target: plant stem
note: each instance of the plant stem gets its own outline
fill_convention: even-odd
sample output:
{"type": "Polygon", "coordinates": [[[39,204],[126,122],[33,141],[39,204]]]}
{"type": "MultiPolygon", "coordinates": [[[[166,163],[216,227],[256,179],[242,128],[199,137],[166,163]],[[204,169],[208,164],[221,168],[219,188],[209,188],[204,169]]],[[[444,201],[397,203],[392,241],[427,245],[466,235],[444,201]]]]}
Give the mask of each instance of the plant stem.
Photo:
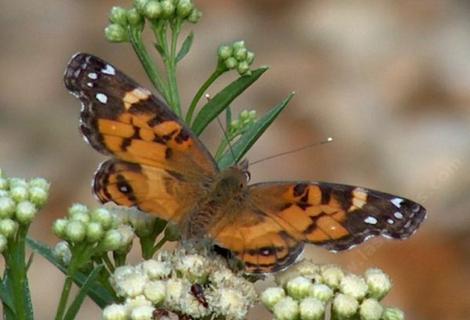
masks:
{"type": "Polygon", "coordinates": [[[214,83],[216,79],[226,71],[225,69],[218,66],[214,72],[211,75],[204,83],[199,89],[193,99],[188,109],[188,110],[185,121],[188,126],[191,126],[193,115],[197,105],[201,98],[209,87],[214,83]]]}
{"type": "Polygon", "coordinates": [[[140,31],[135,29],[131,28],[129,32],[129,38],[134,50],[138,57],[147,75],[155,88],[164,96],[167,101],[169,100],[169,96],[167,91],[167,87],[160,75],[156,67],[144,45],[142,39],[142,35],[140,31]]]}
{"type": "Polygon", "coordinates": [[[168,239],[167,239],[166,235],[152,248],[152,252],[151,256],[152,256],[165,244],[168,239]]]}
{"type": "Polygon", "coordinates": [[[176,112],[178,116],[181,116],[181,112],[180,97],[177,83],[176,74],[176,51],[177,41],[181,28],[181,22],[182,21],[178,20],[171,25],[171,35],[172,33],[171,41],[171,47],[169,51],[169,56],[165,59],[167,70],[169,83],[169,87],[170,95],[172,98],[173,107],[176,112]]]}

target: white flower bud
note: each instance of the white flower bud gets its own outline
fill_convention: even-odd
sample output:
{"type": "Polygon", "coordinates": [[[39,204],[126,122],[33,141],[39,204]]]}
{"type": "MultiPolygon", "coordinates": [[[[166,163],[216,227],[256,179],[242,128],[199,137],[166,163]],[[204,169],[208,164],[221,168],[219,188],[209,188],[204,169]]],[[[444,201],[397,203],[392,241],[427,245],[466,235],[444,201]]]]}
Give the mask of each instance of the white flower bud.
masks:
{"type": "Polygon", "coordinates": [[[16,186],[10,189],[10,194],[11,198],[17,202],[20,202],[28,200],[29,194],[27,187],[21,186],[16,186]]]}
{"type": "Polygon", "coordinates": [[[167,280],[166,285],[166,304],[171,305],[179,306],[180,300],[184,292],[190,291],[190,287],[189,282],[184,281],[181,279],[174,279],[172,278],[167,280]]]}
{"type": "MultiPolygon", "coordinates": [[[[105,36],[108,41],[117,43],[124,42],[128,41],[128,36],[126,30],[122,25],[114,23],[110,23],[104,30],[105,36]]],[[[129,15],[129,10],[128,13],[128,19],[130,22],[129,15]]]]}
{"type": "Polygon", "coordinates": [[[83,222],[79,221],[69,221],[66,226],[65,229],[65,238],[70,241],[74,243],[80,242],[83,241],[86,235],[86,226],[83,222]]]}
{"type": "Polygon", "coordinates": [[[300,276],[295,278],[288,281],[286,285],[286,289],[289,296],[293,297],[295,299],[299,300],[309,295],[311,289],[313,285],[312,281],[302,276],[300,276]]]}
{"type": "Polygon", "coordinates": [[[218,50],[218,55],[220,59],[224,60],[232,56],[233,50],[231,46],[223,45],[224,46],[220,46],[218,50]]]}
{"type": "Polygon", "coordinates": [[[101,242],[101,247],[106,251],[114,251],[120,249],[122,242],[122,235],[118,230],[112,229],[106,232],[102,241],[101,242]]]}
{"type": "Polygon", "coordinates": [[[114,278],[114,288],[118,296],[125,297],[136,297],[143,294],[143,291],[148,279],[142,272],[136,271],[134,268],[134,272],[118,278],[114,278]]]}
{"type": "Polygon", "coordinates": [[[165,282],[163,281],[151,281],[146,284],[144,288],[144,296],[155,305],[157,305],[161,303],[165,300],[166,290],[165,282]]]}
{"type": "Polygon", "coordinates": [[[68,220],[66,219],[61,218],[54,221],[52,228],[53,233],[58,237],[60,238],[64,238],[65,234],[65,229],[68,223],[68,220]]]}
{"type": "Polygon", "coordinates": [[[31,180],[30,180],[28,184],[30,188],[40,188],[47,192],[49,190],[50,186],[50,184],[46,179],[42,178],[35,178],[31,180]]]}
{"type": "Polygon", "coordinates": [[[28,184],[25,179],[17,178],[9,178],[8,181],[10,190],[16,187],[19,187],[28,188],[28,184]]]}
{"type": "Polygon", "coordinates": [[[23,201],[19,203],[18,204],[16,208],[16,217],[18,221],[22,224],[26,225],[31,223],[37,213],[37,209],[34,204],[28,201],[23,201]]]}
{"type": "Polygon", "coordinates": [[[9,197],[0,197],[0,218],[8,218],[12,217],[15,212],[16,208],[16,204],[15,204],[14,200],[9,197]]]}
{"type": "Polygon", "coordinates": [[[76,214],[88,214],[89,211],[87,206],[84,205],[79,203],[74,203],[68,210],[69,216],[72,216],[76,214]]]}
{"type": "Polygon", "coordinates": [[[284,289],[280,287],[273,287],[266,289],[261,295],[261,300],[266,307],[271,310],[273,310],[274,305],[280,301],[280,300],[286,296],[285,293],[284,289]]]}
{"type": "Polygon", "coordinates": [[[104,230],[108,230],[111,226],[113,218],[111,213],[107,209],[103,208],[99,208],[94,210],[90,212],[91,221],[97,222],[101,224],[104,230]]]}
{"type": "Polygon", "coordinates": [[[29,200],[33,203],[38,207],[43,207],[44,205],[47,201],[49,195],[47,190],[39,187],[30,187],[29,192],[29,200]]]}
{"type": "Polygon", "coordinates": [[[234,58],[232,57],[227,58],[224,62],[226,67],[226,68],[232,70],[230,69],[234,69],[238,65],[238,61],[234,58]]]}
{"type": "Polygon", "coordinates": [[[147,276],[150,280],[154,280],[161,279],[168,277],[171,273],[172,269],[172,267],[170,263],[165,261],[159,261],[152,259],[142,262],[141,267],[143,271],[147,276]]]}
{"type": "Polygon", "coordinates": [[[53,255],[60,260],[63,264],[67,266],[70,262],[72,257],[72,254],[69,245],[66,241],[61,241],[57,243],[53,249],[53,255]]]}
{"type": "Polygon", "coordinates": [[[365,299],[362,303],[360,307],[360,315],[362,320],[380,320],[384,311],[384,309],[380,303],[377,300],[373,299],[365,299]]]}
{"type": "Polygon", "coordinates": [[[341,281],[339,289],[343,293],[349,295],[358,300],[362,300],[367,294],[368,287],[364,279],[358,276],[353,274],[349,274],[344,277],[341,281]]]}
{"type": "Polygon", "coordinates": [[[230,288],[220,288],[217,293],[219,299],[214,303],[217,308],[221,314],[224,314],[227,319],[241,320],[245,319],[248,312],[248,310],[252,303],[252,301],[247,300],[240,291],[230,288]]]}
{"type": "Polygon", "coordinates": [[[240,75],[243,75],[247,73],[250,69],[249,65],[246,61],[242,61],[238,63],[237,69],[240,75]]]}
{"type": "Polygon", "coordinates": [[[19,226],[17,222],[11,219],[8,218],[0,220],[0,234],[1,234],[7,238],[12,238],[15,236],[19,226]]]}
{"type": "Polygon", "coordinates": [[[151,1],[148,1],[143,10],[143,14],[149,19],[155,19],[159,18],[162,14],[162,8],[159,2],[154,0],[149,0],[151,1]]]}
{"type": "Polygon", "coordinates": [[[79,221],[85,224],[88,224],[90,220],[90,215],[86,212],[78,211],[71,211],[69,214],[69,219],[72,221],[79,221]]]}
{"type": "Polygon", "coordinates": [[[243,48],[245,48],[245,41],[241,40],[242,41],[237,41],[232,44],[233,49],[236,50],[243,48]]]}
{"type": "Polygon", "coordinates": [[[102,316],[103,320],[126,320],[128,319],[127,314],[127,308],[123,305],[113,304],[104,308],[102,316]]]}
{"type": "Polygon", "coordinates": [[[7,248],[8,242],[6,237],[0,234],[0,253],[1,253],[7,248]]]}
{"type": "Polygon", "coordinates": [[[302,300],[300,304],[300,316],[302,320],[322,320],[324,317],[325,311],[325,307],[323,303],[321,301],[314,298],[309,297],[302,300]]]}
{"type": "Polygon", "coordinates": [[[196,254],[188,254],[190,255],[185,255],[179,258],[175,263],[175,269],[180,272],[186,278],[192,282],[203,282],[207,279],[208,273],[208,264],[206,260],[203,256],[196,254]]]}
{"type": "Polygon", "coordinates": [[[147,300],[144,295],[140,295],[133,298],[127,298],[125,301],[125,306],[127,310],[128,315],[129,314],[135,309],[142,306],[150,306],[151,308],[152,304],[151,301],[147,300]]]}
{"type": "MultiPolygon", "coordinates": [[[[189,291],[185,291],[180,299],[180,308],[182,313],[189,315],[194,318],[199,319],[204,317],[208,315],[211,310],[210,310],[200,303],[194,295],[189,291]]],[[[227,314],[229,311],[228,307],[219,311],[216,306],[211,306],[212,311],[217,310],[216,313],[221,314],[227,314]]],[[[234,317],[230,318],[226,317],[229,319],[237,319],[234,317]]],[[[222,295],[220,300],[224,300],[222,295]]]]}
{"type": "Polygon", "coordinates": [[[358,301],[354,298],[348,295],[343,294],[339,293],[335,297],[333,301],[333,309],[332,307],[333,312],[337,317],[341,319],[346,318],[346,319],[355,315],[359,306],[358,301]]]}
{"type": "Polygon", "coordinates": [[[404,320],[405,318],[404,312],[396,308],[386,308],[383,314],[382,320],[404,320]]]}
{"type": "Polygon", "coordinates": [[[121,225],[116,229],[121,235],[121,242],[120,246],[121,248],[125,248],[129,246],[132,242],[135,235],[133,230],[131,226],[127,225],[121,225]]]}
{"type": "Polygon", "coordinates": [[[298,318],[300,311],[298,302],[293,299],[294,298],[288,297],[286,297],[282,299],[274,306],[273,311],[273,313],[276,319],[277,320],[295,320],[298,318]]]}
{"type": "Polygon", "coordinates": [[[344,272],[339,267],[335,266],[323,266],[321,272],[322,278],[324,283],[333,288],[337,288],[340,284],[341,280],[344,276],[344,272]]]}
{"type": "Polygon", "coordinates": [[[160,2],[162,9],[162,16],[166,18],[169,18],[174,14],[175,10],[175,5],[169,0],[164,0],[160,2]]]}
{"type": "Polygon", "coordinates": [[[313,284],[310,290],[309,295],[323,302],[328,302],[333,297],[334,293],[334,292],[331,288],[324,284],[320,284],[317,283],[313,284]]]}
{"type": "Polygon", "coordinates": [[[177,13],[179,17],[184,18],[188,17],[191,13],[193,9],[193,5],[191,2],[191,0],[179,0],[177,6],[177,13]]]}
{"type": "Polygon", "coordinates": [[[86,225],[86,235],[87,241],[91,242],[91,243],[99,241],[103,236],[104,232],[103,228],[101,224],[97,222],[91,222],[86,225]]]}
{"type": "Polygon", "coordinates": [[[366,282],[368,286],[368,296],[376,299],[380,300],[388,294],[392,287],[391,281],[388,275],[381,270],[376,268],[372,268],[374,269],[369,269],[365,272],[365,276],[366,282]]]}
{"type": "Polygon", "coordinates": [[[141,306],[132,310],[130,314],[130,319],[133,320],[154,320],[153,313],[155,309],[155,308],[151,306],[141,306]]]}

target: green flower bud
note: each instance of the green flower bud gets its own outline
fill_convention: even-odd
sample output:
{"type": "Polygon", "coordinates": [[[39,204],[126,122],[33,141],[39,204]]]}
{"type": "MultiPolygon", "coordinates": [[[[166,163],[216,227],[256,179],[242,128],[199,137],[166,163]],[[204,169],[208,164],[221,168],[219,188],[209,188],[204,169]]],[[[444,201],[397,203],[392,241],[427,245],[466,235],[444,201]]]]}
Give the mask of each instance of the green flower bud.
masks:
{"type": "Polygon", "coordinates": [[[2,235],[0,235],[0,253],[1,253],[7,248],[8,242],[6,237],[2,235]]]}
{"type": "Polygon", "coordinates": [[[21,186],[15,186],[10,189],[10,194],[11,198],[17,202],[25,201],[28,199],[29,195],[29,193],[27,187],[21,186]]]}
{"type": "Polygon", "coordinates": [[[7,238],[12,238],[15,236],[19,226],[17,222],[11,219],[7,218],[8,219],[4,219],[0,220],[0,234],[1,234],[7,238]]]}
{"type": "Polygon", "coordinates": [[[18,203],[16,210],[16,217],[19,222],[24,225],[27,225],[31,223],[35,216],[37,212],[37,209],[34,204],[28,201],[21,201],[23,202],[18,203]]]}
{"type": "Polygon", "coordinates": [[[66,241],[61,241],[57,243],[53,249],[53,253],[55,257],[59,259],[63,264],[67,266],[70,262],[72,257],[72,254],[69,245],[66,241]]]}
{"type": "Polygon", "coordinates": [[[179,0],[179,1],[176,8],[178,16],[181,18],[185,18],[189,16],[191,13],[194,7],[190,0],[179,0]]]}
{"type": "Polygon", "coordinates": [[[134,308],[130,313],[130,320],[149,320],[154,319],[153,315],[155,308],[151,306],[141,306],[134,308]]]}
{"type": "Polygon", "coordinates": [[[106,251],[114,251],[120,248],[123,239],[122,238],[122,234],[117,230],[113,229],[106,231],[104,238],[101,243],[101,247],[106,251]]]}
{"type": "Polygon", "coordinates": [[[134,0],[133,6],[140,12],[143,13],[145,7],[149,1],[150,0],[134,0]]]}
{"type": "Polygon", "coordinates": [[[28,182],[27,184],[26,180],[19,178],[11,178],[8,180],[9,184],[9,188],[11,189],[15,187],[21,187],[28,188],[28,182]]]}
{"type": "Polygon", "coordinates": [[[234,51],[238,50],[242,48],[245,48],[245,41],[241,40],[242,41],[237,41],[232,44],[232,46],[234,50],[234,51]]]}
{"type": "Polygon", "coordinates": [[[299,305],[297,301],[290,297],[286,297],[282,299],[274,306],[273,311],[273,313],[276,319],[277,320],[296,320],[298,317],[300,312],[299,309],[299,305]]]}
{"type": "Polygon", "coordinates": [[[354,298],[348,295],[342,294],[341,293],[336,295],[333,301],[333,305],[332,310],[333,310],[333,314],[340,319],[347,319],[355,315],[359,306],[358,301],[354,298]]]}
{"type": "Polygon", "coordinates": [[[199,21],[202,16],[202,12],[195,8],[194,7],[190,14],[187,18],[188,21],[195,24],[196,23],[199,21]]]}
{"type": "Polygon", "coordinates": [[[54,221],[52,228],[53,233],[58,237],[62,239],[64,238],[65,234],[65,230],[68,223],[68,219],[61,218],[63,219],[58,219],[54,221]]]}
{"type": "Polygon", "coordinates": [[[284,289],[283,289],[279,287],[273,287],[266,289],[261,295],[261,300],[266,307],[270,310],[273,310],[274,306],[283,298],[286,296],[285,293],[284,289]]]}
{"type": "Polygon", "coordinates": [[[16,205],[14,201],[9,197],[0,197],[0,218],[7,218],[11,217],[15,213],[16,205]]]}
{"type": "Polygon", "coordinates": [[[149,19],[158,19],[162,14],[162,8],[161,4],[157,1],[155,0],[154,0],[147,2],[147,3],[144,8],[143,12],[146,18],[147,17],[149,19]]]}
{"type": "Polygon", "coordinates": [[[46,203],[48,198],[48,194],[47,190],[39,187],[31,187],[29,190],[29,200],[33,203],[38,207],[43,207],[45,203],[46,203]]]}
{"type": "Polygon", "coordinates": [[[240,114],[240,116],[239,116],[242,120],[242,121],[249,118],[249,112],[247,110],[243,110],[240,114]]]}
{"type": "Polygon", "coordinates": [[[104,308],[102,316],[104,320],[126,320],[128,319],[127,312],[127,308],[123,305],[113,304],[104,308]]]}
{"type": "Polygon", "coordinates": [[[302,299],[307,296],[308,296],[313,284],[312,284],[311,280],[308,279],[302,276],[300,276],[295,278],[288,281],[286,285],[286,288],[288,295],[298,300],[302,299]]]}
{"type": "MultiPolygon", "coordinates": [[[[139,27],[143,28],[144,23],[144,19],[143,17],[136,8],[134,8],[127,11],[127,19],[130,25],[135,27],[139,27]]],[[[126,37],[126,40],[122,40],[127,42],[127,33],[125,33],[126,37]]]]}
{"type": "Polygon", "coordinates": [[[240,47],[242,48],[237,48],[234,52],[233,56],[239,61],[244,61],[246,59],[247,53],[247,49],[244,47],[240,47]]]}
{"type": "Polygon", "coordinates": [[[115,6],[113,6],[110,12],[109,17],[109,21],[114,24],[117,24],[122,26],[126,26],[127,24],[127,10],[121,7],[115,6]]]}
{"type": "Polygon", "coordinates": [[[339,288],[342,293],[349,295],[356,299],[361,300],[365,297],[367,293],[368,287],[364,279],[358,276],[353,274],[349,274],[342,279],[339,288]]]}
{"type": "Polygon", "coordinates": [[[334,293],[332,289],[326,285],[324,284],[314,283],[316,284],[313,284],[310,290],[309,295],[323,302],[327,302],[333,297],[334,293]]]}
{"type": "Polygon", "coordinates": [[[86,225],[86,235],[87,241],[92,242],[96,242],[100,240],[103,236],[104,232],[103,228],[101,224],[97,222],[91,222],[86,225]]]}
{"type": "MultiPolygon", "coordinates": [[[[248,118],[254,120],[256,119],[256,110],[251,110],[250,112],[249,110],[248,118]]],[[[303,275],[305,273],[299,270],[303,275]]],[[[310,275],[310,273],[306,274],[309,275],[310,275]]]]}
{"type": "Polygon", "coordinates": [[[235,120],[233,120],[230,124],[230,129],[232,129],[234,131],[238,130],[239,128],[240,130],[241,125],[239,120],[237,119],[235,120]]]}
{"type": "Polygon", "coordinates": [[[70,216],[77,214],[87,214],[89,210],[87,206],[84,205],[79,203],[74,203],[68,210],[69,217],[70,216]]]}
{"type": "Polygon", "coordinates": [[[65,238],[70,241],[74,243],[80,242],[84,240],[86,235],[86,224],[81,221],[73,220],[68,222],[65,228],[65,238]]]}
{"type": "Polygon", "coordinates": [[[120,225],[116,230],[120,232],[121,236],[121,241],[120,248],[123,249],[127,248],[128,247],[132,244],[133,239],[135,235],[132,227],[128,225],[120,225]]]}
{"type": "Polygon", "coordinates": [[[340,283],[342,278],[344,277],[344,273],[339,267],[335,266],[323,266],[321,272],[322,278],[324,283],[333,288],[337,288],[338,287],[340,283]]]}
{"type": "Polygon", "coordinates": [[[144,288],[144,293],[145,297],[149,300],[155,305],[157,305],[163,302],[165,298],[166,293],[166,289],[165,282],[161,281],[153,281],[146,283],[146,284],[144,288]]]}
{"type": "Polygon", "coordinates": [[[105,36],[108,41],[117,43],[126,42],[128,41],[128,36],[126,31],[125,28],[118,24],[109,24],[105,29],[105,36]]]}
{"type": "Polygon", "coordinates": [[[300,304],[300,316],[302,320],[322,320],[324,317],[325,312],[325,308],[324,304],[320,301],[314,298],[307,298],[303,300],[302,300],[300,304]]]}
{"type": "Polygon", "coordinates": [[[112,225],[113,219],[113,215],[107,209],[103,208],[99,208],[90,212],[91,221],[97,222],[101,224],[104,230],[105,230],[109,229],[112,225]]]}
{"type": "Polygon", "coordinates": [[[361,320],[380,320],[384,311],[384,309],[380,303],[377,300],[373,299],[367,299],[362,302],[362,303],[360,307],[360,312],[361,320]]]}
{"type": "Polygon", "coordinates": [[[382,320],[404,320],[405,318],[404,312],[396,308],[386,308],[383,314],[382,320]]]}
{"type": "Polygon", "coordinates": [[[0,177],[0,190],[4,190],[8,189],[9,184],[7,179],[2,177],[0,177]]]}
{"type": "Polygon", "coordinates": [[[164,0],[160,2],[162,10],[162,16],[165,18],[171,18],[175,12],[175,6],[171,1],[167,0],[164,0]]]}
{"type": "Polygon", "coordinates": [[[247,62],[245,61],[243,61],[238,64],[237,69],[240,75],[244,75],[247,74],[250,69],[250,68],[247,62]]]}
{"type": "Polygon", "coordinates": [[[89,214],[87,213],[89,212],[76,211],[74,211],[69,213],[70,220],[76,221],[80,221],[84,223],[85,224],[89,223],[91,219],[89,214]]]}
{"type": "Polygon", "coordinates": [[[42,178],[35,178],[31,180],[30,180],[28,184],[30,188],[36,187],[45,190],[46,192],[49,191],[50,185],[50,184],[46,179],[42,178]]]}
{"type": "Polygon", "coordinates": [[[255,58],[255,54],[253,52],[249,51],[246,53],[246,57],[245,61],[250,65],[252,64],[255,58]]]}
{"type": "Polygon", "coordinates": [[[233,50],[231,46],[223,45],[224,46],[220,46],[218,50],[218,55],[220,59],[224,60],[232,56],[233,50]]]}
{"type": "Polygon", "coordinates": [[[368,286],[368,296],[375,299],[380,300],[388,294],[392,287],[391,281],[388,275],[381,270],[376,268],[370,269],[365,272],[365,276],[366,282],[368,286]]]}
{"type": "Polygon", "coordinates": [[[235,58],[231,57],[227,59],[224,62],[226,68],[230,70],[236,68],[238,64],[237,60],[235,58]]]}

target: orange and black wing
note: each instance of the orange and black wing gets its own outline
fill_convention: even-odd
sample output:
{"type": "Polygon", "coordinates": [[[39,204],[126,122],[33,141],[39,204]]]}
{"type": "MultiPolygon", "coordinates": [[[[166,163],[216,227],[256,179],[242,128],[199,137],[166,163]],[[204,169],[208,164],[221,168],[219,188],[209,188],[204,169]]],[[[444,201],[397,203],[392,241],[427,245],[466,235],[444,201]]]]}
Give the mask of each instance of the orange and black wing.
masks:
{"type": "Polygon", "coordinates": [[[112,201],[120,205],[134,206],[165,219],[179,219],[181,214],[192,204],[198,196],[200,185],[206,183],[217,173],[218,169],[212,157],[203,145],[178,118],[161,99],[152,94],[149,90],[143,88],[112,65],[92,55],[80,53],[73,56],[67,67],[64,79],[67,89],[81,100],[82,104],[80,129],[87,142],[98,151],[115,157],[102,164],[95,175],[94,192],[102,202],[112,201]]]}
{"type": "Polygon", "coordinates": [[[242,214],[234,223],[225,225],[217,231],[216,240],[222,246],[234,251],[239,258],[246,263],[250,272],[272,272],[282,269],[295,260],[299,253],[303,242],[313,243],[333,251],[344,250],[361,243],[370,237],[379,235],[403,240],[415,232],[425,217],[426,211],[422,206],[412,201],[392,195],[363,188],[336,184],[311,182],[274,182],[256,184],[249,187],[249,196],[242,214]]]}

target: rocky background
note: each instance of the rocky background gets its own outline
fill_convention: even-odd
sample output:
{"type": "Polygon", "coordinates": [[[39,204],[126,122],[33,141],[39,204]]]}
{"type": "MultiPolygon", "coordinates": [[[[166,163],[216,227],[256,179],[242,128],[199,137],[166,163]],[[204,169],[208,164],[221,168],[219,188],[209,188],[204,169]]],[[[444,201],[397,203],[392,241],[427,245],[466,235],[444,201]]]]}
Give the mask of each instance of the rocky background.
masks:
{"type": "MultiPolygon", "coordinates": [[[[259,0],[200,0],[195,2],[204,13],[202,21],[193,27],[196,37],[192,52],[181,64],[178,76],[184,103],[188,104],[195,91],[214,68],[218,44],[244,39],[248,48],[256,53],[255,65],[268,64],[271,68],[258,83],[233,104],[236,109],[255,109],[261,114],[292,91],[298,92],[290,106],[247,156],[252,160],[282,152],[333,136],[336,142],[264,162],[252,168],[253,181],[295,179],[311,179],[360,185],[408,197],[423,203],[429,211],[428,219],[412,239],[400,243],[377,239],[343,254],[333,254],[311,246],[305,253],[319,263],[337,262],[353,271],[361,271],[376,265],[392,275],[395,286],[387,302],[405,310],[409,319],[467,319],[470,312],[470,232],[470,197],[470,168],[470,2],[459,0],[395,1],[259,0]]],[[[90,52],[108,60],[149,87],[149,83],[129,45],[110,44],[102,37],[108,11],[112,5],[129,5],[128,1],[67,1],[51,0],[33,1],[3,1],[0,13],[0,71],[0,166],[11,176],[44,176],[52,182],[50,202],[32,228],[33,236],[51,244],[56,241],[49,230],[53,219],[62,215],[74,201],[97,206],[90,192],[91,176],[102,157],[83,142],[77,130],[79,103],[65,91],[62,80],[64,67],[72,54],[78,51],[90,52]]],[[[63,277],[41,258],[37,257],[30,273],[37,319],[49,319],[47,310],[55,310],[63,277]]],[[[222,132],[215,125],[202,139],[213,149],[222,132]]],[[[100,311],[90,302],[80,314],[80,319],[97,319],[100,311]]],[[[251,319],[268,317],[259,307],[252,314],[251,319]]]]}

